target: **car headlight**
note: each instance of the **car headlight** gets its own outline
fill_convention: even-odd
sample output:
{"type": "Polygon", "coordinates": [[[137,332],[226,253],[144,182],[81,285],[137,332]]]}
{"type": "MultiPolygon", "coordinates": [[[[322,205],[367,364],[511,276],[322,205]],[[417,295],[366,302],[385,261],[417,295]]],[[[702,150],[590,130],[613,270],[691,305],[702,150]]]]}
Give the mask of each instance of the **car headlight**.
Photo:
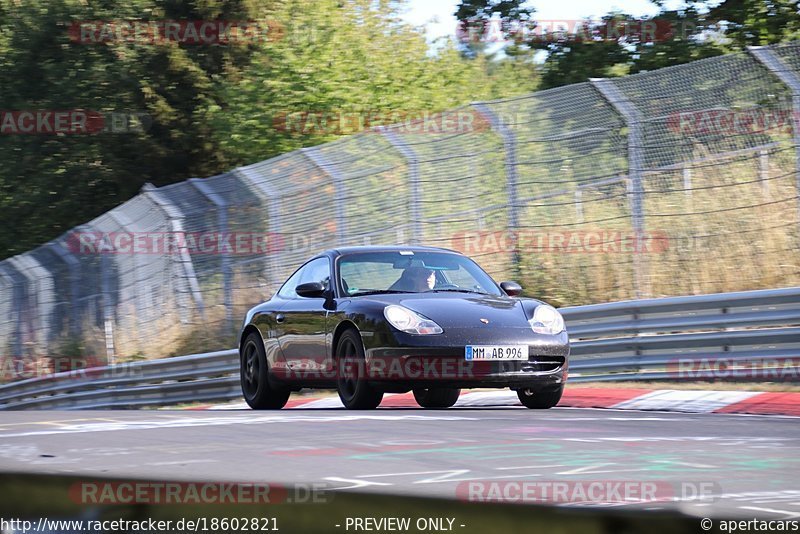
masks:
{"type": "Polygon", "coordinates": [[[443,332],[442,328],[432,320],[426,318],[407,308],[397,305],[387,305],[384,310],[384,315],[387,321],[393,326],[401,331],[412,334],[439,334],[443,332]]]}
{"type": "Polygon", "coordinates": [[[544,304],[540,304],[535,310],[533,316],[529,321],[532,329],[535,333],[543,334],[556,335],[565,330],[565,324],[563,318],[559,312],[551,306],[544,304]]]}

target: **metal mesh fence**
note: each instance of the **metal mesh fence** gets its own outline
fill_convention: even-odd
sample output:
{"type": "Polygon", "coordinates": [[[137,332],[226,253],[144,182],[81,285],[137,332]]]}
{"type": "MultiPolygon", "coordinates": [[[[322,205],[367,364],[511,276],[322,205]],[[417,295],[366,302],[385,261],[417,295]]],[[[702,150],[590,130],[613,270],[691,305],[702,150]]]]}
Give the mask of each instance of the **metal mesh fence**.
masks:
{"type": "Polygon", "coordinates": [[[0,342],[9,361],[57,354],[79,341],[85,351],[120,358],[141,354],[150,357],[231,346],[241,317],[249,307],[268,298],[294,269],[320,249],[353,244],[427,244],[460,250],[474,258],[497,279],[519,279],[528,293],[564,306],[625,299],[790,286],[800,284],[799,181],[800,44],[756,49],[628,77],[582,83],[511,99],[478,103],[416,121],[373,129],[330,143],[298,151],[206,179],[194,179],[160,188],[146,186],[136,198],[42,247],[0,263],[0,342]]]}
{"type": "Polygon", "coordinates": [[[533,284],[543,298],[557,303],[594,301],[597,297],[613,300],[627,296],[630,288],[632,255],[614,253],[614,240],[631,233],[631,218],[625,191],[626,156],[625,123],[609,102],[589,82],[544,91],[519,99],[486,104],[508,130],[506,156],[512,147],[511,169],[516,185],[516,201],[509,204],[518,223],[506,233],[504,226],[494,227],[491,236],[505,237],[505,249],[514,244],[518,249],[520,276],[528,285],[533,284]],[[597,248],[600,252],[592,253],[590,248],[597,248]]]}

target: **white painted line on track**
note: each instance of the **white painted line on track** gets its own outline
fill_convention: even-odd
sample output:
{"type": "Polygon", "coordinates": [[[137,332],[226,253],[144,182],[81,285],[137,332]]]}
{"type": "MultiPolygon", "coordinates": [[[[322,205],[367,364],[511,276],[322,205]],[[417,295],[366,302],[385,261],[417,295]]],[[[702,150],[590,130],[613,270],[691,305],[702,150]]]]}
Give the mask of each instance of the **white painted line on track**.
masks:
{"type": "Polygon", "coordinates": [[[31,436],[134,430],[184,428],[189,427],[222,426],[241,424],[298,423],[310,422],[317,423],[336,423],[365,420],[389,421],[402,420],[437,421],[470,420],[477,420],[476,417],[437,415],[421,415],[378,413],[367,415],[344,413],[333,415],[304,415],[286,414],[264,415],[256,412],[247,415],[243,414],[235,417],[178,417],[168,420],[146,420],[142,421],[132,420],[127,422],[111,423],[90,423],[78,425],[66,425],[59,428],[50,429],[7,433],[0,433],[0,439],[5,438],[31,436]]]}

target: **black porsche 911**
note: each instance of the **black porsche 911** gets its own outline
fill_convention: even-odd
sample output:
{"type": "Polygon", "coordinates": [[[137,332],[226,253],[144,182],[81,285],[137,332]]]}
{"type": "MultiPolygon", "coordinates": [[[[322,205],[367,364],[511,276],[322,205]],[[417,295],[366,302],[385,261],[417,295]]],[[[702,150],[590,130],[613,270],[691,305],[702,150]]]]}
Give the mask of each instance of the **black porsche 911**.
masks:
{"type": "Polygon", "coordinates": [[[556,309],[538,300],[518,297],[522,288],[512,281],[498,284],[471,259],[459,253],[436,247],[351,247],[325,251],[299,267],[270,300],[251,309],[246,316],[240,338],[241,385],[246,402],[254,409],[282,409],[292,392],[304,388],[336,388],[345,407],[352,409],[377,408],[385,392],[412,392],[419,406],[444,409],[455,404],[462,388],[510,388],[517,391],[521,403],[529,408],[550,408],[559,403],[567,377],[569,344],[563,319],[556,309]]]}

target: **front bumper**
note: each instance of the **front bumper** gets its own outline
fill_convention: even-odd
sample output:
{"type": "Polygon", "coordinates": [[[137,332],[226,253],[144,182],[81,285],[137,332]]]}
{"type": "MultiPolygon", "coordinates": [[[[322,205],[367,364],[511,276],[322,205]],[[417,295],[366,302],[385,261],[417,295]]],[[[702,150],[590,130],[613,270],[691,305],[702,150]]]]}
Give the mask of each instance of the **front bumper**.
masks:
{"type": "Polygon", "coordinates": [[[513,388],[555,389],[563,386],[567,376],[569,360],[569,344],[566,332],[553,336],[535,334],[529,329],[514,328],[498,329],[451,329],[440,335],[415,335],[389,331],[362,334],[366,352],[366,368],[369,381],[373,386],[388,392],[401,392],[420,387],[487,388],[513,388]],[[511,361],[467,361],[465,355],[465,345],[528,345],[528,359],[511,361]]]}

